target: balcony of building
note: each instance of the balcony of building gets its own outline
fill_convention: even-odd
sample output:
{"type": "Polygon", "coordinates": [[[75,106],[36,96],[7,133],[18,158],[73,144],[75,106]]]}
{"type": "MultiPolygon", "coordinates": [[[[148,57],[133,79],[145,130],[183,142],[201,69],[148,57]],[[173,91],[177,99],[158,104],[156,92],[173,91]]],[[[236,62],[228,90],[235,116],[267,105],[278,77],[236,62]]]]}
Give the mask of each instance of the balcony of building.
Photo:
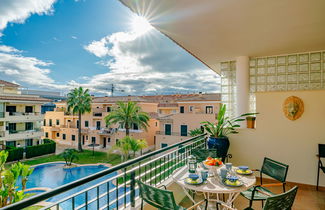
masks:
{"type": "Polygon", "coordinates": [[[13,130],[1,131],[0,134],[0,140],[5,141],[17,140],[22,139],[27,139],[40,138],[43,134],[43,130],[40,128],[35,128],[31,130],[13,130]]]}
{"type": "Polygon", "coordinates": [[[37,121],[42,121],[44,118],[44,114],[43,114],[39,112],[4,112],[0,113],[0,119],[1,121],[16,122],[20,122],[37,121]],[[2,115],[2,119],[1,117],[2,115]]]}

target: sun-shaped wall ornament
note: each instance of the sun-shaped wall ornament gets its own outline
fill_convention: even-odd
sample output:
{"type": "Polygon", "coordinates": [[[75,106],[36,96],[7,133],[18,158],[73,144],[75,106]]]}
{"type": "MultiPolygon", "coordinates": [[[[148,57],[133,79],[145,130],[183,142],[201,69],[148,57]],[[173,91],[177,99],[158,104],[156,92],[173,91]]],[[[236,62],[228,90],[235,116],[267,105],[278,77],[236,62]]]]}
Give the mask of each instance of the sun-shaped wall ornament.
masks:
{"type": "Polygon", "coordinates": [[[299,119],[303,113],[304,111],[304,104],[302,100],[298,97],[294,96],[290,96],[284,101],[283,106],[283,111],[286,117],[291,120],[293,121],[299,119]]]}

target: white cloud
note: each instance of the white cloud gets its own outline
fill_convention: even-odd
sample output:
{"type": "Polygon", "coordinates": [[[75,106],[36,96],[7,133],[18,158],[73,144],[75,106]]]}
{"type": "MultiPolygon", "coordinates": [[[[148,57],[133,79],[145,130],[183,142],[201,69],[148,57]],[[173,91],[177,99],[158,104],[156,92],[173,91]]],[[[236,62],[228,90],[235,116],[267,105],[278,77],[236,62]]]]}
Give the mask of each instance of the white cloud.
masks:
{"type": "Polygon", "coordinates": [[[0,31],[6,28],[7,24],[10,23],[24,23],[24,22],[27,18],[33,14],[39,14],[37,15],[47,14],[51,14],[53,4],[57,1],[55,0],[5,0],[1,0],[0,13],[0,31]]]}
{"type": "Polygon", "coordinates": [[[75,36],[71,36],[72,39],[77,39],[79,38],[75,36]]]}
{"type": "Polygon", "coordinates": [[[22,55],[20,51],[14,48],[2,45],[0,45],[0,49],[6,49],[4,50],[0,50],[0,73],[3,77],[10,78],[10,80],[14,80],[26,84],[40,87],[57,88],[65,88],[65,85],[56,85],[53,79],[51,79],[49,75],[51,71],[50,71],[49,67],[53,64],[50,62],[45,62],[38,59],[34,57],[26,57],[22,55]]]}
{"type": "Polygon", "coordinates": [[[2,45],[0,45],[0,52],[11,53],[15,53],[22,52],[10,46],[2,45]]]}
{"type": "Polygon", "coordinates": [[[126,94],[131,94],[135,95],[142,94],[185,93],[188,92],[215,92],[219,91],[220,78],[216,73],[206,67],[186,52],[156,31],[153,31],[148,34],[141,36],[131,32],[119,32],[105,37],[97,41],[93,41],[88,45],[83,48],[96,56],[100,59],[97,63],[108,67],[108,73],[96,75],[88,79],[84,85],[93,90],[103,93],[107,93],[107,89],[112,83],[125,90],[126,94]]]}

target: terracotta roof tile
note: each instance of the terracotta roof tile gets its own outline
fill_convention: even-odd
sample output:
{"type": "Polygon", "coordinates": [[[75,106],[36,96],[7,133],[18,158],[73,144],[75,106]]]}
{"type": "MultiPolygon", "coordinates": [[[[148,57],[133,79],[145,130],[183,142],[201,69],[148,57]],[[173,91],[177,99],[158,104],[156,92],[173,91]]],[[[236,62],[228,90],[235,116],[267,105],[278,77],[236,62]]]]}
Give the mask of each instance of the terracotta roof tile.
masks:
{"type": "Polygon", "coordinates": [[[0,100],[6,100],[21,101],[30,101],[45,102],[50,102],[51,100],[43,98],[38,97],[34,97],[18,96],[10,96],[0,95],[0,100]]]}
{"type": "Polygon", "coordinates": [[[19,87],[21,86],[14,83],[9,82],[2,80],[0,80],[0,86],[11,87],[19,87]]]}

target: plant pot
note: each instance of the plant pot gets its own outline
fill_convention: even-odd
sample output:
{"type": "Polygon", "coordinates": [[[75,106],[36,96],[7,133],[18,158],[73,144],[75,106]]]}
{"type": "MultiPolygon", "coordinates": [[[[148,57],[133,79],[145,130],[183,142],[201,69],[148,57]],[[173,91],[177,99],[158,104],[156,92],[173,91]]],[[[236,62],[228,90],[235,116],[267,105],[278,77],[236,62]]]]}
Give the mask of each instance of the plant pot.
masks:
{"type": "Polygon", "coordinates": [[[256,117],[246,117],[247,127],[247,128],[254,129],[255,127],[255,125],[256,117]]]}
{"type": "Polygon", "coordinates": [[[213,137],[209,137],[208,142],[207,140],[208,148],[211,149],[216,149],[217,151],[217,155],[222,158],[222,162],[225,162],[225,159],[227,155],[230,144],[228,137],[219,137],[217,138],[213,137]]]}

